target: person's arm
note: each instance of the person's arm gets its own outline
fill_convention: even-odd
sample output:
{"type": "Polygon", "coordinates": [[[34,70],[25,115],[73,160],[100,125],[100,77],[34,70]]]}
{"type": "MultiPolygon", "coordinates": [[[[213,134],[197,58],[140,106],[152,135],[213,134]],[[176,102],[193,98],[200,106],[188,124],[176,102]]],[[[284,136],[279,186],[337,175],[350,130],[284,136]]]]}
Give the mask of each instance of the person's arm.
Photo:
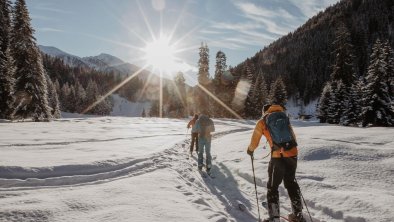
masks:
{"type": "Polygon", "coordinates": [[[210,123],[211,131],[211,132],[215,132],[215,127],[213,122],[211,119],[211,125],[210,123]]]}
{"type": "Polygon", "coordinates": [[[200,122],[198,118],[194,125],[193,128],[194,126],[194,132],[199,133],[200,133],[200,122]]]}
{"type": "Polygon", "coordinates": [[[192,120],[190,121],[189,122],[187,126],[187,128],[190,128],[192,120]]]}
{"type": "Polygon", "coordinates": [[[248,146],[248,150],[252,152],[258,147],[260,141],[262,136],[263,136],[263,130],[265,126],[264,122],[263,120],[259,120],[256,125],[251,139],[250,145],[248,146]]]}

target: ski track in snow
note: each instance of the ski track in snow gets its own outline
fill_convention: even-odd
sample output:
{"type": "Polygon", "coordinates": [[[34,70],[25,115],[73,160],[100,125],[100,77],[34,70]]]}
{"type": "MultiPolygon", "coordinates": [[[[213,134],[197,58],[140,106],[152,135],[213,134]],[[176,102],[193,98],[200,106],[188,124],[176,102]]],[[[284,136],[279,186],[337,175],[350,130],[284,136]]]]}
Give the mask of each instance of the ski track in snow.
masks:
{"type": "MultiPolygon", "coordinates": [[[[203,178],[197,169],[196,154],[189,159],[190,138],[174,142],[174,145],[159,152],[147,155],[142,158],[117,160],[113,159],[96,164],[81,164],[45,167],[0,167],[0,221],[61,221],[53,210],[25,208],[3,209],[1,201],[15,201],[32,191],[40,190],[73,189],[111,183],[170,169],[177,179],[175,188],[187,201],[204,215],[208,221],[257,221],[257,208],[252,174],[244,148],[213,151],[213,173],[216,178],[203,178]],[[238,207],[239,203],[245,204],[246,210],[242,212],[238,207]]],[[[306,139],[308,123],[295,122],[300,144],[308,144],[304,149],[300,148],[299,165],[297,176],[314,222],[334,221],[357,222],[372,221],[370,215],[379,215],[373,211],[377,209],[381,217],[379,221],[388,222],[392,214],[389,206],[382,207],[367,201],[375,196],[371,191],[377,190],[379,196],[385,189],[388,195],[387,200],[380,202],[382,206],[393,200],[394,194],[391,190],[393,182],[393,170],[394,151],[386,148],[394,145],[393,141],[386,138],[351,137],[345,135],[341,138],[328,132],[338,128],[327,126],[320,132],[314,133],[313,137],[306,139]],[[341,204],[367,211],[361,216],[341,209],[341,204]],[[354,184],[340,183],[340,178],[347,178],[355,181],[354,184]],[[333,170],[321,171],[322,166],[333,170]],[[370,190],[362,190],[369,186],[370,190]],[[338,196],[342,191],[344,196],[338,196]],[[381,216],[384,212],[388,216],[381,216]],[[360,182],[363,186],[357,187],[360,182]],[[342,167],[343,171],[337,172],[342,167]],[[358,149],[353,148],[363,146],[358,149]]],[[[232,130],[223,130],[214,134],[212,146],[239,146],[235,141],[240,138],[250,138],[254,123],[231,120],[216,120],[223,126],[233,126],[232,130]],[[243,123],[243,127],[233,129],[243,123]]],[[[9,143],[0,146],[12,147],[51,146],[96,142],[110,142],[120,140],[132,140],[136,138],[145,138],[156,137],[154,134],[134,137],[122,137],[92,140],[93,139],[64,142],[26,143],[9,143]]],[[[268,159],[259,158],[268,151],[260,148],[256,153],[256,176],[258,188],[259,200],[267,200],[265,195],[267,179],[266,173],[268,159]]],[[[87,214],[98,208],[94,203],[90,204],[75,200],[66,199],[61,202],[71,211],[87,214]]],[[[282,216],[291,212],[290,201],[282,184],[279,189],[282,216]]],[[[21,202],[29,206],[40,205],[42,200],[32,198],[21,202]]],[[[120,219],[107,216],[99,220],[107,221],[120,219]]],[[[259,201],[262,218],[267,214],[259,201]]],[[[309,218],[304,208],[304,217],[309,218]]],[[[185,135],[174,133],[170,135],[185,135]]],[[[81,118],[81,122],[88,121],[81,118]]],[[[247,144],[248,140],[241,143],[247,144]]],[[[310,126],[316,126],[313,122],[310,126]]]]}

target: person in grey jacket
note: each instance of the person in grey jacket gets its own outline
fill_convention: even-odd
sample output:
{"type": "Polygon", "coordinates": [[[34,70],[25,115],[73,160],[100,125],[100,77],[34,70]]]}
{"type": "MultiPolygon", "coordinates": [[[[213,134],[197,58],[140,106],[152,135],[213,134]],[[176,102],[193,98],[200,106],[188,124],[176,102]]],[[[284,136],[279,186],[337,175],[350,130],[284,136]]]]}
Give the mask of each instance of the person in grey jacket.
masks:
{"type": "Polygon", "coordinates": [[[208,116],[206,111],[204,111],[199,117],[197,121],[196,122],[196,133],[197,131],[199,135],[198,158],[198,169],[202,171],[203,163],[203,157],[204,151],[205,149],[206,157],[206,170],[209,174],[212,166],[211,145],[211,138],[212,140],[211,132],[214,132],[215,130],[214,124],[212,120],[208,116]]]}

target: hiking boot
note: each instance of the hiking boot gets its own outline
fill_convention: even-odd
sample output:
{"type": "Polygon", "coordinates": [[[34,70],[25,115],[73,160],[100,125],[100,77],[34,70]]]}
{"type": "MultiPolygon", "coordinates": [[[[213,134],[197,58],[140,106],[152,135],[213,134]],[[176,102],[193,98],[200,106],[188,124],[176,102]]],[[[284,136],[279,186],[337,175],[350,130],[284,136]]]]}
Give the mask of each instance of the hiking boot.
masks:
{"type": "Polygon", "coordinates": [[[207,168],[206,171],[209,176],[211,172],[211,168],[207,168]]]}
{"type": "Polygon", "coordinates": [[[303,216],[302,212],[298,212],[300,213],[292,213],[288,215],[288,218],[290,222],[306,222],[306,221],[303,216]]]}

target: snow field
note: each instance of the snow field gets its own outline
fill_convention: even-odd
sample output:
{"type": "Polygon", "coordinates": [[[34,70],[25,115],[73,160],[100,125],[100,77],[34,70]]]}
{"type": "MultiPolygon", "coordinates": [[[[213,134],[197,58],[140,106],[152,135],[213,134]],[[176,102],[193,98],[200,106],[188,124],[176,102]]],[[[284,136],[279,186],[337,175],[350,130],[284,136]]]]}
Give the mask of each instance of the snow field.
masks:
{"type": "MultiPolygon", "coordinates": [[[[214,178],[203,178],[197,170],[196,155],[188,158],[190,139],[185,128],[187,120],[104,117],[92,118],[63,119],[49,123],[0,123],[0,217],[0,221],[183,221],[256,221],[257,210],[250,157],[245,153],[255,122],[223,119],[214,121],[217,129],[212,142],[213,170],[214,178]],[[238,203],[245,204],[246,211],[239,210],[238,203]]],[[[394,201],[394,192],[390,188],[394,181],[394,155],[393,128],[372,128],[362,129],[319,124],[314,122],[292,121],[300,147],[297,178],[314,221],[383,221],[392,221],[394,214],[391,208],[394,201]]],[[[255,163],[258,194],[260,203],[266,199],[267,170],[269,158],[264,158],[270,151],[262,148],[265,144],[264,138],[255,153],[255,163]]],[[[280,186],[281,215],[287,215],[291,210],[286,190],[280,186]]],[[[262,217],[266,216],[266,210],[260,206],[262,217]]]]}

